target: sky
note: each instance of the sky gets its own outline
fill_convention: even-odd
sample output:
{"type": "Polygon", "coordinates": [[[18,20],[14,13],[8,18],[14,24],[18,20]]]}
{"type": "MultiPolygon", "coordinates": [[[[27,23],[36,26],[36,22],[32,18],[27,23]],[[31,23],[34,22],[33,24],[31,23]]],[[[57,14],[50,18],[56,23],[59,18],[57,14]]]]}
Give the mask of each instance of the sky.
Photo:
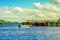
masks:
{"type": "Polygon", "coordinates": [[[0,0],[0,6],[3,7],[1,6],[6,6],[15,7],[15,6],[27,8],[33,8],[33,3],[38,2],[44,3],[48,1],[46,0],[0,0]]]}
{"type": "Polygon", "coordinates": [[[60,19],[60,0],[0,0],[0,20],[11,21],[16,22],[20,22],[28,20],[58,20],[59,17],[60,19]]]}

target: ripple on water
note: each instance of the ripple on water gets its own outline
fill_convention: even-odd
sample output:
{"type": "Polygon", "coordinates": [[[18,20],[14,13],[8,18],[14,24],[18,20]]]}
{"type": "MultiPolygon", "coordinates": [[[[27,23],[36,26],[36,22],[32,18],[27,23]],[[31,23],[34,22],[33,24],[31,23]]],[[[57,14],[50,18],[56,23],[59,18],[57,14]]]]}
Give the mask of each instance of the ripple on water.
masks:
{"type": "Polygon", "coordinates": [[[60,27],[36,27],[24,28],[19,28],[15,27],[14,29],[14,27],[10,28],[10,27],[5,28],[1,27],[0,30],[0,40],[60,40],[60,27]]]}

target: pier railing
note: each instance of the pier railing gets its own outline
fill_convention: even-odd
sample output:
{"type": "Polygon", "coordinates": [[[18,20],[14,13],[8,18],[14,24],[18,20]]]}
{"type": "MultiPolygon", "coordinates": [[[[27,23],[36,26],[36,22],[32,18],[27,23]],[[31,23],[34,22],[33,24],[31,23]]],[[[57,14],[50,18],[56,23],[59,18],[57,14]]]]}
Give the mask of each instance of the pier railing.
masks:
{"type": "Polygon", "coordinates": [[[37,20],[39,21],[33,20],[34,21],[28,20],[26,23],[26,25],[30,25],[41,26],[60,26],[60,20],[55,21],[53,20],[37,20]]]}

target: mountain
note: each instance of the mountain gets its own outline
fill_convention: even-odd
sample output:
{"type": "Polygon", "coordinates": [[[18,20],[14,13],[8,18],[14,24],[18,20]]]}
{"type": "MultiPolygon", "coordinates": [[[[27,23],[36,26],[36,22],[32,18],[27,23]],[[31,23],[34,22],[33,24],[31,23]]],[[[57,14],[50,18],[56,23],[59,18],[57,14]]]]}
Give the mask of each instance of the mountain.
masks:
{"type": "Polygon", "coordinates": [[[6,24],[4,23],[9,24],[17,24],[18,22],[7,21],[1,20],[0,19],[0,24],[6,24]]]}

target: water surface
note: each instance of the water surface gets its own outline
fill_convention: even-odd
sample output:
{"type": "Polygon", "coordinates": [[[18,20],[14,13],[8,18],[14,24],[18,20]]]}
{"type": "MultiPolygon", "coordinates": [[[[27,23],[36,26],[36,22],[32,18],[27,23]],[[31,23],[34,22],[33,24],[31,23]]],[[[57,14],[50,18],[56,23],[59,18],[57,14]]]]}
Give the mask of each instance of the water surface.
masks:
{"type": "Polygon", "coordinates": [[[0,40],[60,40],[60,27],[36,27],[24,28],[19,28],[17,24],[13,25],[9,25],[6,24],[2,25],[0,27],[0,40]]]}

